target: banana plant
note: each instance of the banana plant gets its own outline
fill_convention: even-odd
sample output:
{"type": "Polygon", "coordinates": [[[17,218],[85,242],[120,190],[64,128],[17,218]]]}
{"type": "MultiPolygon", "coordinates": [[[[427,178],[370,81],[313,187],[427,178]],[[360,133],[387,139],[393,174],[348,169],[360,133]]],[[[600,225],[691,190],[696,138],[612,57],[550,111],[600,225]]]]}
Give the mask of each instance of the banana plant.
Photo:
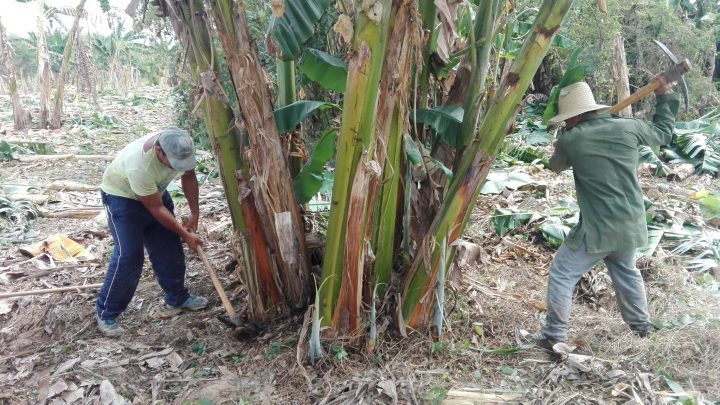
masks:
{"type": "MultiPolygon", "coordinates": [[[[412,328],[430,323],[434,304],[433,295],[428,291],[435,287],[439,275],[441,251],[437,242],[447,239],[447,243],[450,247],[462,234],[481,186],[499,150],[508,127],[516,113],[516,107],[524,94],[533,76],[552,43],[553,38],[573,1],[567,0],[554,1],[545,0],[537,15],[533,29],[526,39],[509,72],[502,81],[479,129],[477,137],[466,149],[446,193],[438,214],[425,237],[409,271],[402,297],[402,316],[405,327],[412,328]]],[[[451,260],[454,254],[452,247],[447,260],[451,260]]]]}
{"type": "MultiPolygon", "coordinates": [[[[270,24],[270,34],[273,39],[271,49],[276,49],[276,70],[278,93],[276,107],[284,107],[297,102],[296,79],[296,60],[301,53],[305,42],[314,34],[314,25],[322,17],[329,5],[329,0],[288,0],[281,3],[273,8],[273,17],[270,24]]],[[[287,141],[290,148],[290,159],[289,163],[291,175],[295,176],[299,173],[303,165],[303,147],[304,139],[302,127],[296,131],[289,132],[287,141]]]]}
{"type": "Polygon", "coordinates": [[[248,162],[250,177],[239,179],[247,185],[247,196],[252,198],[262,230],[274,259],[273,279],[278,285],[288,307],[295,310],[303,308],[311,302],[312,291],[309,256],[305,244],[304,224],[300,216],[299,206],[293,192],[289,166],[274,118],[270,92],[265,79],[265,73],[260,63],[257,47],[249,32],[247,16],[243,4],[229,0],[217,0],[209,3],[217,33],[223,48],[239,107],[249,139],[248,162]]]}

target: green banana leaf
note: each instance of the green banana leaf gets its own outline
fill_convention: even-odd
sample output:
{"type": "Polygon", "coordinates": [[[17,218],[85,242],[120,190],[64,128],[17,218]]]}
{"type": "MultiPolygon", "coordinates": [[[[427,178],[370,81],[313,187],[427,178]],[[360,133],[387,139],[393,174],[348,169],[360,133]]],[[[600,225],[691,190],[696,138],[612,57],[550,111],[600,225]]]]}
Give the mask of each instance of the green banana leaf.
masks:
{"type": "Polygon", "coordinates": [[[648,146],[640,146],[638,152],[639,150],[639,162],[644,163],[649,163],[656,166],[655,176],[659,176],[663,177],[668,174],[668,169],[666,165],[662,162],[658,156],[657,152],[652,148],[648,146]]]}
{"type": "Polygon", "coordinates": [[[12,156],[13,149],[11,145],[7,142],[3,140],[4,141],[0,141],[0,162],[13,160],[13,154],[12,156]]]}
{"type": "Polygon", "coordinates": [[[315,33],[315,25],[329,8],[330,4],[330,0],[284,0],[284,13],[282,17],[277,17],[273,16],[270,23],[270,32],[272,37],[280,48],[283,60],[294,60],[303,52],[303,44],[315,33]]]}
{"type": "Polygon", "coordinates": [[[499,194],[503,192],[506,187],[511,190],[515,190],[518,188],[528,184],[536,184],[535,180],[527,174],[522,172],[514,172],[510,173],[502,172],[490,172],[487,176],[485,182],[480,191],[481,194],[499,194]]]}
{"type": "Polygon", "coordinates": [[[571,228],[565,225],[559,221],[546,221],[540,228],[545,239],[551,246],[559,247],[563,242],[567,236],[571,229],[571,228]]]}
{"type": "Polygon", "coordinates": [[[709,223],[716,223],[720,218],[720,200],[716,195],[711,195],[704,198],[699,202],[700,210],[705,221],[709,223]]]}
{"type": "Polygon", "coordinates": [[[323,109],[337,107],[335,104],[326,102],[318,101],[300,100],[286,106],[279,108],[273,112],[277,128],[280,133],[284,133],[292,130],[310,114],[317,109],[323,109]]]}
{"type": "MultiPolygon", "coordinates": [[[[695,165],[695,174],[709,174],[713,175],[720,171],[720,155],[707,146],[704,141],[699,139],[692,135],[678,135],[677,140],[675,144],[663,149],[664,158],[671,164],[689,163],[695,165]]],[[[697,136],[702,134],[693,134],[697,136]]]]}
{"type": "Polygon", "coordinates": [[[515,210],[510,209],[496,208],[493,216],[491,220],[494,226],[497,236],[503,237],[511,231],[530,222],[534,215],[531,213],[516,212],[515,210]]]}
{"type": "Polygon", "coordinates": [[[404,133],[403,140],[405,153],[412,169],[415,170],[419,170],[423,173],[427,173],[423,160],[422,154],[418,146],[411,136],[408,133],[404,133]]]}
{"type": "Polygon", "coordinates": [[[585,76],[587,68],[587,65],[577,63],[577,59],[582,49],[583,48],[578,48],[572,53],[566,70],[559,84],[552,89],[543,117],[542,124],[547,125],[549,119],[558,114],[558,103],[560,91],[563,88],[583,80],[585,76]]]}
{"type": "Polygon", "coordinates": [[[414,165],[418,165],[422,163],[422,156],[420,151],[416,143],[408,133],[405,133],[403,138],[405,151],[409,161],[414,165]]]}
{"type": "Polygon", "coordinates": [[[339,92],[344,92],[346,87],[348,67],[347,63],[338,58],[327,53],[316,49],[311,48],[304,52],[302,61],[298,68],[310,79],[318,83],[326,89],[333,90],[339,92]]]}
{"type": "Polygon", "coordinates": [[[419,124],[426,124],[433,128],[440,138],[451,147],[456,148],[462,143],[462,139],[460,139],[460,135],[464,111],[461,106],[453,105],[445,105],[434,108],[417,110],[416,114],[409,117],[419,124]]]}
{"type": "Polygon", "coordinates": [[[308,202],[323,187],[326,177],[325,168],[325,164],[332,159],[335,151],[335,147],[336,129],[331,129],[324,133],[314,146],[313,151],[308,161],[300,172],[293,180],[293,191],[299,203],[304,204],[308,202]]]}
{"type": "Polygon", "coordinates": [[[638,247],[636,251],[640,257],[651,257],[656,250],[665,232],[664,229],[654,228],[652,229],[648,229],[648,240],[645,246],[638,247]]]}
{"type": "Polygon", "coordinates": [[[441,169],[449,181],[452,181],[453,175],[453,173],[451,169],[450,169],[437,159],[430,157],[431,162],[434,163],[437,167],[441,169]]]}

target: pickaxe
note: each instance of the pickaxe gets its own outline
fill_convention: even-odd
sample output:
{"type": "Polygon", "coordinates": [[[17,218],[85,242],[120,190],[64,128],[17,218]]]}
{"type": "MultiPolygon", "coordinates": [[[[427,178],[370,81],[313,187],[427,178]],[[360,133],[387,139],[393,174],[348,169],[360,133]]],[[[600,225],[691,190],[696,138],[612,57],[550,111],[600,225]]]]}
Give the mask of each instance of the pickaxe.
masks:
{"type": "MultiPolygon", "coordinates": [[[[679,61],[676,57],[664,44],[656,40],[652,40],[659,46],[672,62],[672,64],[662,75],[668,85],[677,82],[684,98],[686,111],[687,110],[689,97],[687,85],[683,77],[691,68],[690,62],[686,59],[679,61]]],[[[660,79],[656,78],[633,94],[607,110],[610,113],[616,113],[628,106],[633,104],[654,92],[661,84],[660,79]]]]}

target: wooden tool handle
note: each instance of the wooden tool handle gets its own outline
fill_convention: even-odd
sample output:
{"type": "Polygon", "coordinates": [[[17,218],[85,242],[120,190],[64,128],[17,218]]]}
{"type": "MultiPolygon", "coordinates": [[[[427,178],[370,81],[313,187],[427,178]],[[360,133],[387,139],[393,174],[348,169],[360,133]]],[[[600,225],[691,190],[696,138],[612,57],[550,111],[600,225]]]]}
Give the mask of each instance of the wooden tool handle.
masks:
{"type": "Polygon", "coordinates": [[[103,284],[99,283],[97,284],[91,284],[65,287],[23,291],[15,292],[0,293],[0,299],[5,298],[24,296],[34,295],[38,295],[54,293],[61,292],[79,292],[79,290],[97,288],[101,288],[103,284]]]}
{"type": "MultiPolygon", "coordinates": [[[[657,89],[661,84],[660,79],[656,78],[645,86],[624,100],[613,106],[605,112],[612,113],[616,113],[628,106],[634,104],[657,90],[657,89]]],[[[680,80],[684,74],[691,70],[692,67],[689,60],[685,59],[664,72],[663,75],[669,87],[676,81],[680,80]]]]}
{"type": "Polygon", "coordinates": [[[209,274],[213,284],[216,290],[220,297],[222,303],[228,314],[231,319],[235,318],[236,314],[228,298],[227,297],[223,287],[218,278],[214,270],[201,247],[198,245],[197,254],[203,263],[204,266],[209,274]]]}
{"type": "Polygon", "coordinates": [[[639,101],[652,93],[654,93],[661,84],[659,80],[652,80],[651,82],[630,96],[619,103],[610,108],[607,112],[610,113],[616,113],[628,106],[633,104],[639,101]]]}

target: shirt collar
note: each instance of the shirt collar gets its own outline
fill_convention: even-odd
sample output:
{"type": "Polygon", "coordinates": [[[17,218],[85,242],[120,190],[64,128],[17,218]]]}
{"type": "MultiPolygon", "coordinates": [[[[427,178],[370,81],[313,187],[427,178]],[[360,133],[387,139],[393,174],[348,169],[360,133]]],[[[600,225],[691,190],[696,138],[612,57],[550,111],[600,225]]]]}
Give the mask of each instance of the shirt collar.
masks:
{"type": "Polygon", "coordinates": [[[611,114],[609,113],[596,113],[583,120],[584,121],[589,121],[597,119],[607,118],[611,118],[611,114]]]}

